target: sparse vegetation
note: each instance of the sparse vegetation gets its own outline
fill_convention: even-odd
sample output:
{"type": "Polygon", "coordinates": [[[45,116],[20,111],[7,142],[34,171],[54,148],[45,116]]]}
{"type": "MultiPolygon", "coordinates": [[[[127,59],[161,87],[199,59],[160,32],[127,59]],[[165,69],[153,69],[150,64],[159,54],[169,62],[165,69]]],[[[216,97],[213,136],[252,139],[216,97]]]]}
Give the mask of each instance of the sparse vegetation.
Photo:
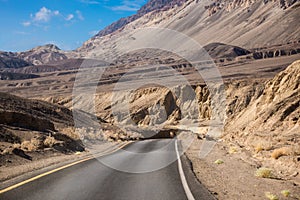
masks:
{"type": "Polygon", "coordinates": [[[46,138],[43,143],[44,143],[45,148],[46,147],[51,147],[49,148],[53,147],[53,144],[54,146],[57,142],[54,137],[50,136],[46,137],[46,138]]]}
{"type": "Polygon", "coordinates": [[[268,151],[268,150],[272,149],[272,145],[273,146],[271,143],[265,142],[261,142],[257,144],[254,146],[254,149],[257,154],[258,153],[264,150],[268,151]]]}
{"type": "Polygon", "coordinates": [[[288,190],[283,190],[282,189],[281,194],[286,197],[290,196],[290,191],[288,190]]]}
{"type": "Polygon", "coordinates": [[[21,144],[21,149],[25,150],[26,151],[35,151],[42,148],[44,144],[43,145],[43,141],[39,138],[34,138],[36,137],[32,138],[29,142],[29,140],[23,141],[21,144]]]}
{"type": "Polygon", "coordinates": [[[213,163],[218,164],[223,164],[225,162],[223,160],[219,159],[218,159],[213,163]]]}
{"type": "Polygon", "coordinates": [[[257,169],[255,173],[255,176],[262,178],[272,178],[273,176],[272,169],[263,167],[258,169],[257,169]]]}
{"type": "Polygon", "coordinates": [[[279,199],[276,195],[269,192],[266,192],[265,195],[269,200],[279,200],[279,199]]]}
{"type": "Polygon", "coordinates": [[[228,151],[229,154],[232,154],[237,153],[237,148],[232,146],[231,146],[228,151]]]}

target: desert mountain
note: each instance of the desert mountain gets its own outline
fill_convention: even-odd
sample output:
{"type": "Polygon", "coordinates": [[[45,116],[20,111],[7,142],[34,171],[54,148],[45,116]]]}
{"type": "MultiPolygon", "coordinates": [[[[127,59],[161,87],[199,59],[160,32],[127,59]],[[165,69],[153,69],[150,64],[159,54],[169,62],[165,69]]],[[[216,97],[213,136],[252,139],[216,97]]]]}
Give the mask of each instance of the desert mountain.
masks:
{"type": "Polygon", "coordinates": [[[299,0],[284,0],[266,1],[254,0],[255,1],[243,0],[239,1],[235,0],[218,0],[210,1],[206,0],[202,1],[196,0],[178,0],[174,1],[168,0],[150,0],[134,15],[121,19],[105,28],[96,35],[87,41],[77,50],[68,52],[60,50],[57,46],[51,44],[40,46],[24,52],[13,53],[3,52],[0,61],[0,67],[4,68],[16,68],[31,65],[45,65],[58,63],[67,59],[74,59],[91,56],[95,48],[100,47],[109,51],[113,50],[116,39],[122,42],[122,38],[130,38],[132,33],[139,29],[150,27],[166,28],[183,33],[194,39],[207,49],[213,58],[222,58],[228,55],[234,57],[256,52],[251,57],[256,59],[274,57],[277,55],[288,55],[300,52],[299,45],[299,28],[298,24],[300,4],[299,0]],[[294,44],[295,45],[281,53],[281,47],[275,45],[281,45],[294,44]]]}
{"type": "Polygon", "coordinates": [[[149,12],[131,22],[126,25],[119,26],[122,27],[114,32],[112,31],[116,29],[108,28],[104,30],[110,29],[110,31],[101,32],[86,42],[77,51],[84,53],[92,50],[98,46],[108,46],[113,42],[112,36],[117,37],[126,31],[133,32],[137,29],[147,27],[155,27],[166,28],[178,31],[188,35],[197,41],[203,46],[214,42],[224,43],[242,47],[249,49],[265,46],[280,44],[297,41],[299,40],[299,32],[298,19],[300,18],[299,5],[299,1],[262,1],[258,0],[252,1],[245,0],[239,1],[234,0],[226,1],[222,0],[214,1],[198,1],[190,0],[180,5],[171,7],[168,9],[162,9],[149,12]]]}
{"type": "Polygon", "coordinates": [[[21,58],[17,57],[15,53],[7,52],[0,52],[0,69],[3,68],[20,68],[25,67],[31,65],[33,65],[29,62],[28,62],[21,58]]]}
{"type": "Polygon", "coordinates": [[[63,60],[67,59],[66,53],[60,49],[56,46],[51,44],[46,44],[48,45],[40,46],[36,47],[28,51],[16,53],[16,56],[34,64],[35,65],[45,64],[48,63],[63,60]]]}
{"type": "Polygon", "coordinates": [[[143,6],[138,10],[137,14],[124,18],[122,18],[108,26],[104,29],[99,32],[95,37],[99,37],[104,36],[110,34],[119,29],[121,29],[128,24],[151,12],[159,12],[162,10],[167,10],[173,8],[175,5],[180,6],[187,0],[150,0],[143,6]]]}

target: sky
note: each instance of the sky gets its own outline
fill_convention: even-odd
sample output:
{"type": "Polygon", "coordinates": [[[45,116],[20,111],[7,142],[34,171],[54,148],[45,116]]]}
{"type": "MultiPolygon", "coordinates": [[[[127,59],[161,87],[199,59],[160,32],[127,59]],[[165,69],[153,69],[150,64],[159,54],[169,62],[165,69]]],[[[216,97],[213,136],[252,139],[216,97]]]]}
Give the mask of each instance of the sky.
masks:
{"type": "Polygon", "coordinates": [[[108,0],[0,0],[0,51],[10,51],[15,52],[28,50],[39,45],[50,44],[54,44],[64,50],[72,50],[79,47],[87,40],[108,25],[122,17],[125,17],[136,13],[139,8],[146,3],[146,0],[120,0],[116,1],[108,0]]]}

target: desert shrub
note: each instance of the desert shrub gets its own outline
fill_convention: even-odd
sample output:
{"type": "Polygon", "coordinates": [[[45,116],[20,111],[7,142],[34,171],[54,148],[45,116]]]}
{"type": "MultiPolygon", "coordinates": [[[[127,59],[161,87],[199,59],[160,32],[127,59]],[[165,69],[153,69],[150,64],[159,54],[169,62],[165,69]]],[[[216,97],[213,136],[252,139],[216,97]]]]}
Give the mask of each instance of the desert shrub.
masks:
{"type": "Polygon", "coordinates": [[[43,143],[44,143],[44,146],[47,147],[53,147],[53,144],[54,146],[57,142],[54,137],[50,136],[46,137],[46,138],[43,143]]]}
{"type": "Polygon", "coordinates": [[[35,151],[39,149],[43,148],[44,145],[42,140],[38,138],[33,138],[29,141],[27,140],[22,142],[21,145],[21,149],[28,151],[35,151]]]}
{"type": "Polygon", "coordinates": [[[231,146],[228,151],[229,154],[232,154],[237,153],[237,148],[232,146],[231,146]]]}
{"type": "Polygon", "coordinates": [[[262,168],[257,169],[255,173],[255,176],[262,178],[271,178],[273,177],[272,170],[272,169],[262,167],[262,168]]]}
{"type": "Polygon", "coordinates": [[[218,159],[213,163],[218,164],[223,164],[225,162],[223,160],[219,159],[218,159]]]}
{"type": "Polygon", "coordinates": [[[75,128],[73,127],[68,127],[63,129],[60,131],[60,132],[66,135],[75,140],[80,140],[80,136],[79,138],[80,135],[78,131],[82,130],[81,129],[75,130],[75,128]]]}
{"type": "Polygon", "coordinates": [[[286,147],[281,147],[283,148],[276,149],[271,153],[271,157],[275,159],[277,159],[282,156],[285,156],[290,154],[290,149],[286,147]]]}
{"type": "Polygon", "coordinates": [[[263,146],[261,144],[257,144],[254,148],[256,153],[258,153],[262,151],[263,150],[264,150],[263,146]]]}
{"type": "Polygon", "coordinates": [[[21,144],[21,149],[28,151],[32,151],[37,150],[36,146],[35,146],[30,142],[32,141],[25,140],[27,141],[23,141],[21,144]]]}
{"type": "Polygon", "coordinates": [[[266,192],[265,195],[269,200],[279,200],[279,199],[276,195],[269,192],[266,192]]]}
{"type": "Polygon", "coordinates": [[[290,191],[288,190],[282,190],[281,193],[283,196],[288,197],[290,195],[290,191]]]}
{"type": "Polygon", "coordinates": [[[267,142],[259,142],[261,143],[257,143],[254,147],[255,152],[258,153],[264,150],[268,150],[272,149],[272,144],[267,142]]]}

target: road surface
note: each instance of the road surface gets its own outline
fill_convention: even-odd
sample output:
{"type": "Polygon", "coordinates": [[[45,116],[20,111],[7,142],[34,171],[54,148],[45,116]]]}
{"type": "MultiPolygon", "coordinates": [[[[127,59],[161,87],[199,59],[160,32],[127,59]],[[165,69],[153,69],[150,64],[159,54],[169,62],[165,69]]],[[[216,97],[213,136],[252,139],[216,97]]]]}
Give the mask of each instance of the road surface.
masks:
{"type": "MultiPolygon", "coordinates": [[[[167,139],[161,140],[149,140],[132,143],[112,154],[99,158],[86,161],[45,176],[4,193],[0,195],[0,200],[91,200],[95,199],[112,200],[183,200],[188,199],[186,192],[183,185],[182,178],[179,173],[179,165],[176,159],[175,140],[167,139]],[[173,162],[163,168],[153,171],[150,169],[157,167],[167,161],[173,162]],[[130,173],[125,171],[132,171],[141,172],[146,169],[151,172],[140,173],[130,173]],[[160,153],[151,155],[155,150],[160,153]],[[108,165],[117,168],[117,170],[107,166],[108,165]]],[[[205,200],[214,199],[206,189],[201,185],[197,181],[191,172],[186,159],[182,157],[182,168],[188,184],[187,186],[195,199],[203,199],[205,200]]]]}

